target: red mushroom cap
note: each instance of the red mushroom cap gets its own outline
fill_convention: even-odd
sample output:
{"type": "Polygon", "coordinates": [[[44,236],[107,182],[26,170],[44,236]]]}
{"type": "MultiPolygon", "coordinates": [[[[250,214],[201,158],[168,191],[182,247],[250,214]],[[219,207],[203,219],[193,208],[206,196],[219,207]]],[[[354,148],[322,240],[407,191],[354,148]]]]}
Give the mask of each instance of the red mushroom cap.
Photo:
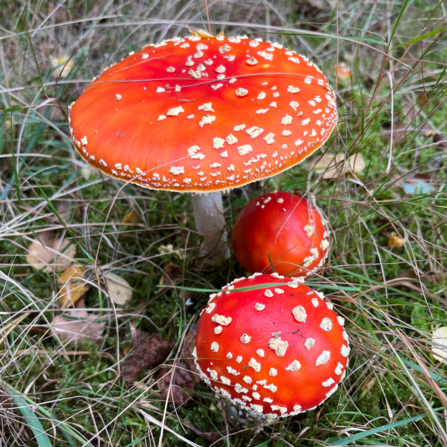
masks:
{"type": "Polygon", "coordinates": [[[334,93],[320,70],[310,60],[278,45],[242,37],[217,37],[204,40],[197,36],[178,38],[147,46],[106,70],[91,84],[71,107],[70,122],[73,142],[78,152],[86,161],[106,174],[150,188],[195,192],[205,192],[229,189],[277,174],[299,163],[320,147],[329,137],[337,121],[334,93]]]}
{"type": "Polygon", "coordinates": [[[196,363],[203,378],[215,391],[248,409],[271,418],[294,415],[312,409],[324,401],[337,390],[338,385],[344,376],[348,361],[349,348],[348,335],[343,329],[344,319],[334,313],[332,303],[324,300],[323,294],[314,291],[307,286],[275,274],[242,278],[223,288],[223,292],[211,295],[208,305],[200,319],[196,336],[196,363]],[[255,290],[234,293],[229,290],[261,285],[265,286],[255,290]]]}
{"type": "Polygon", "coordinates": [[[329,246],[329,234],[323,217],[317,208],[304,198],[288,192],[277,192],[262,195],[249,202],[239,215],[232,233],[232,246],[239,263],[251,273],[270,270],[271,261],[277,273],[295,277],[306,276],[317,270],[323,263],[328,254],[329,246]]]}

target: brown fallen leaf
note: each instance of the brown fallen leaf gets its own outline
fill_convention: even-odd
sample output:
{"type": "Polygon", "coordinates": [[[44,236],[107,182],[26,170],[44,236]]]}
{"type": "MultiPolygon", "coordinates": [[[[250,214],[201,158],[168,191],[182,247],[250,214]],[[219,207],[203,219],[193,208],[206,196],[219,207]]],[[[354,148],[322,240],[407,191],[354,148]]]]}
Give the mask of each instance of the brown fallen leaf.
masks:
{"type": "Polygon", "coordinates": [[[405,125],[399,122],[398,122],[394,124],[393,133],[393,140],[395,144],[398,144],[405,140],[405,139],[407,135],[407,129],[405,125]]]}
{"type": "MultiPolygon", "coordinates": [[[[164,272],[159,281],[159,285],[174,285],[178,283],[180,279],[182,279],[183,275],[183,271],[181,267],[177,265],[172,263],[168,263],[164,268],[164,272]]],[[[179,296],[185,301],[186,305],[191,305],[193,301],[191,301],[194,296],[194,292],[192,291],[182,289],[179,292],[179,296]]]]}
{"type": "Polygon", "coordinates": [[[72,265],[61,274],[58,279],[59,296],[58,301],[59,306],[64,307],[71,306],[84,296],[90,288],[84,277],[84,271],[83,267],[77,264],[72,265]]]}
{"type": "Polygon", "coordinates": [[[408,98],[404,98],[403,101],[403,109],[402,107],[403,114],[406,120],[411,123],[415,121],[417,117],[417,110],[414,105],[408,98]]]}
{"type": "Polygon", "coordinates": [[[160,279],[159,284],[160,285],[170,285],[174,284],[182,277],[183,273],[182,269],[181,267],[177,265],[172,263],[168,263],[164,268],[164,272],[160,279]]]}
{"type": "Polygon", "coordinates": [[[76,344],[88,339],[94,342],[98,342],[101,338],[104,328],[105,323],[98,322],[98,316],[93,314],[89,314],[85,309],[70,309],[63,315],[56,316],[53,321],[52,324],[51,334],[58,337],[63,342],[76,344]]]}
{"type": "Polygon", "coordinates": [[[337,178],[341,175],[349,174],[351,170],[356,174],[360,174],[365,169],[366,165],[362,154],[359,153],[354,155],[345,160],[345,154],[326,154],[319,158],[316,158],[310,161],[306,165],[306,169],[309,170],[315,169],[317,174],[322,176],[323,179],[330,179],[337,178]]]}
{"type": "Polygon", "coordinates": [[[191,372],[185,363],[179,360],[174,360],[162,365],[156,376],[156,383],[161,393],[161,398],[164,400],[169,399],[169,402],[178,405],[184,404],[191,398],[191,394],[185,390],[192,390],[199,381],[195,374],[191,372]]]}
{"type": "Polygon", "coordinates": [[[121,375],[127,382],[132,383],[136,381],[141,372],[159,365],[159,364],[163,363],[175,345],[175,342],[169,342],[164,340],[158,335],[149,335],[137,330],[132,324],[131,326],[131,331],[134,344],[133,351],[123,362],[121,370],[121,375]]]}
{"type": "Polygon", "coordinates": [[[169,362],[162,366],[156,377],[157,385],[161,393],[161,398],[165,400],[169,398],[169,402],[179,405],[186,403],[191,398],[191,393],[185,390],[193,390],[196,384],[200,382],[192,353],[194,346],[195,335],[190,333],[185,339],[181,354],[181,358],[169,362]]]}
{"type": "Polygon", "coordinates": [[[436,146],[443,149],[447,149],[447,136],[442,135],[438,133],[435,133],[433,137],[433,142],[436,143],[436,146]]]}
{"type": "Polygon", "coordinates": [[[68,202],[61,202],[57,204],[56,204],[55,208],[57,212],[57,213],[63,220],[67,220],[69,216],[71,209],[70,203],[68,202]]]}
{"type": "Polygon", "coordinates": [[[69,239],[59,239],[54,237],[51,232],[47,232],[47,231],[39,234],[39,240],[33,240],[32,244],[28,247],[28,252],[26,256],[27,261],[35,270],[42,270],[49,273],[56,271],[61,272],[67,269],[74,260],[76,253],[76,248],[69,239]]]}
{"type": "Polygon", "coordinates": [[[189,370],[195,372],[194,376],[197,378],[197,382],[199,381],[199,377],[197,373],[197,369],[195,365],[195,358],[192,354],[195,346],[195,333],[189,333],[186,337],[184,341],[181,356],[182,359],[186,364],[189,370]]]}

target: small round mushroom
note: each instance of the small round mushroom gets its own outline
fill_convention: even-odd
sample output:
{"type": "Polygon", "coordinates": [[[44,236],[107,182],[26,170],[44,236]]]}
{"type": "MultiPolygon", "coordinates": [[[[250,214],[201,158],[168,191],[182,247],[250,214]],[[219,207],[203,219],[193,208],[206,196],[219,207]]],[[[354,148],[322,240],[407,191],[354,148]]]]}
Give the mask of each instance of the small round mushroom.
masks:
{"type": "Polygon", "coordinates": [[[307,276],[321,267],[328,254],[329,246],[329,234],[324,217],[314,205],[304,198],[298,195],[286,192],[276,192],[262,195],[251,201],[242,211],[238,217],[232,235],[232,246],[239,263],[251,273],[271,270],[272,263],[276,273],[294,277],[307,276]]]}
{"type": "Polygon", "coordinates": [[[88,86],[71,108],[69,120],[73,143],[83,159],[103,172],[117,179],[138,184],[146,188],[195,193],[214,193],[206,197],[198,196],[193,198],[196,226],[205,238],[205,254],[215,250],[225,259],[229,251],[225,239],[223,211],[221,192],[278,174],[301,162],[327,141],[338,120],[334,92],[321,71],[308,59],[278,44],[250,38],[217,36],[204,39],[195,35],[184,38],[176,38],[147,46],[108,68],[88,86]]]}
{"type": "Polygon", "coordinates": [[[255,274],[247,278],[237,279],[217,293],[211,295],[208,305],[202,313],[197,330],[195,351],[196,364],[203,379],[214,391],[258,415],[271,419],[293,415],[313,409],[333,394],[344,377],[348,361],[349,350],[348,335],[343,328],[344,320],[334,312],[332,303],[324,299],[323,294],[313,290],[299,281],[285,278],[275,273],[266,275],[255,274]],[[236,289],[258,287],[249,291],[234,292],[236,289]]]}

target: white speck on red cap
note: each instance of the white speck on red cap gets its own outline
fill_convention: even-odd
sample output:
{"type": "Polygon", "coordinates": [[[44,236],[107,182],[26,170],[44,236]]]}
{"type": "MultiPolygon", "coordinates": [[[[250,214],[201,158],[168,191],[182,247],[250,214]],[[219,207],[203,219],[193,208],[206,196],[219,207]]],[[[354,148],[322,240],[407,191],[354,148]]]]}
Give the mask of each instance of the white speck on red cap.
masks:
{"type": "Polygon", "coordinates": [[[325,364],[329,361],[330,357],[330,351],[328,351],[324,350],[321,355],[317,358],[316,365],[317,366],[325,364]]]}

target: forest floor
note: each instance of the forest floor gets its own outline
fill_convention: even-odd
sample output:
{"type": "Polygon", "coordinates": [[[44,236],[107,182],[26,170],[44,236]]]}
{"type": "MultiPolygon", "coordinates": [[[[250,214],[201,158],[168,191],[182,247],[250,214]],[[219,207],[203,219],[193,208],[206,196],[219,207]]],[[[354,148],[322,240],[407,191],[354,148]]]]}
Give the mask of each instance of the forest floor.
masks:
{"type": "Polygon", "coordinates": [[[445,3],[425,0],[378,1],[288,0],[200,1],[191,0],[105,1],[72,0],[57,2],[16,0],[0,4],[0,444],[6,446],[126,446],[232,445],[236,447],[342,445],[447,446],[447,364],[433,355],[433,332],[447,323],[447,219],[446,215],[447,147],[447,16],[445,3]],[[230,234],[239,211],[255,196],[276,190],[311,193],[328,219],[332,237],[330,256],[321,274],[310,279],[316,289],[324,291],[345,319],[352,348],[347,376],[336,394],[315,410],[261,426],[218,397],[203,383],[185,384],[176,404],[168,403],[157,378],[163,366],[143,370],[132,385],[122,378],[123,363],[134,345],[132,334],[158,335],[174,346],[170,359],[181,357],[209,296],[203,289],[217,289],[246,274],[234,256],[218,267],[210,267],[199,257],[200,237],[196,232],[190,195],[149,190],[108,177],[89,167],[73,150],[67,118],[68,106],[103,69],[151,42],[189,34],[188,29],[209,28],[229,36],[244,34],[286,44],[318,65],[336,91],[339,123],[328,142],[308,160],[277,176],[232,190],[224,197],[225,217],[230,234]],[[42,249],[43,241],[57,250],[71,256],[83,271],[87,318],[95,318],[86,336],[81,334],[77,318],[72,329],[79,339],[75,345],[54,333],[55,322],[71,314],[61,303],[61,285],[67,281],[63,274],[33,265],[31,254],[42,249]],[[129,283],[133,296],[122,306],[105,280],[112,273],[129,283]],[[174,284],[196,289],[187,293],[160,285],[174,284]]]}

